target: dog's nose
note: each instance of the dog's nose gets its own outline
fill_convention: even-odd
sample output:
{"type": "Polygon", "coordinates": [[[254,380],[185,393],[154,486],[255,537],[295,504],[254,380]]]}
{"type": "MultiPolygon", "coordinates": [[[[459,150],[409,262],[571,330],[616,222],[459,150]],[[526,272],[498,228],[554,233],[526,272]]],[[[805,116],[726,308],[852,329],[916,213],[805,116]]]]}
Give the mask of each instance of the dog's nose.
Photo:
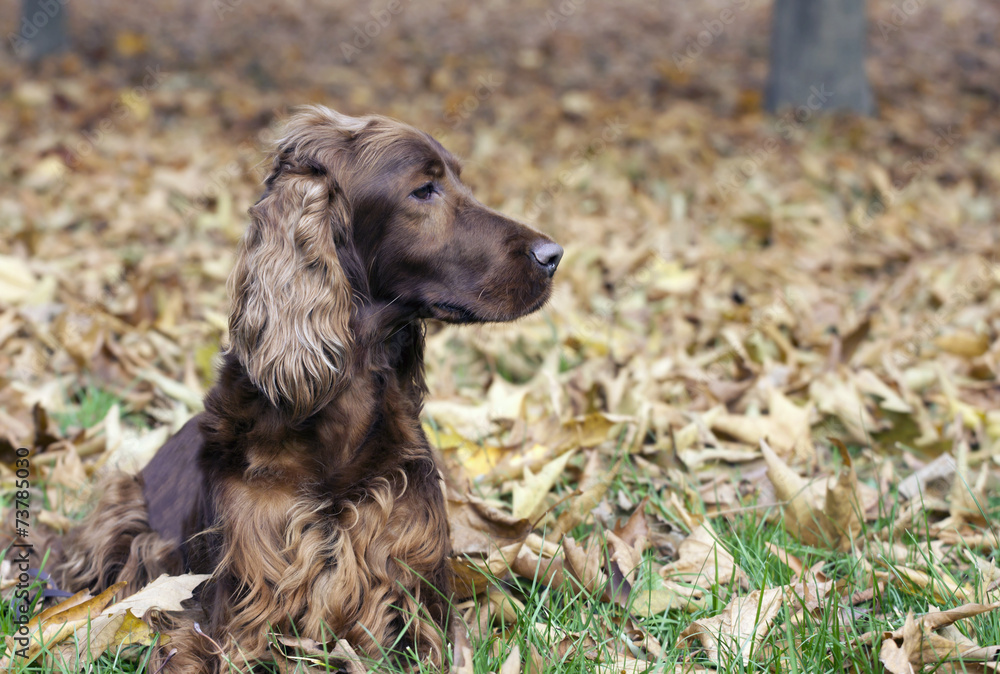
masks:
{"type": "Polygon", "coordinates": [[[548,275],[549,277],[553,276],[564,252],[562,247],[555,243],[550,241],[540,240],[533,245],[531,251],[532,256],[548,275]]]}

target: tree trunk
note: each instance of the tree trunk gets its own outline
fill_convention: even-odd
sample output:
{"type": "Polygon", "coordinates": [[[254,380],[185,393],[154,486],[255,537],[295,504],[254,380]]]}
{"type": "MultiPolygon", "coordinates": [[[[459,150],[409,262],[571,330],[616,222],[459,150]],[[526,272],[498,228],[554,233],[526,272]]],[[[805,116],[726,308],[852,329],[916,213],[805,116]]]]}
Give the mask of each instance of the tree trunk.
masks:
{"type": "Polygon", "coordinates": [[[44,57],[64,50],[68,44],[66,26],[67,0],[22,0],[22,18],[17,30],[9,36],[15,54],[23,60],[38,61],[44,57]]]}
{"type": "Polygon", "coordinates": [[[765,99],[765,107],[772,113],[786,106],[806,107],[810,110],[848,110],[867,115],[874,113],[874,102],[865,69],[866,35],[865,0],[775,0],[773,11],[770,72],[765,99]]]}

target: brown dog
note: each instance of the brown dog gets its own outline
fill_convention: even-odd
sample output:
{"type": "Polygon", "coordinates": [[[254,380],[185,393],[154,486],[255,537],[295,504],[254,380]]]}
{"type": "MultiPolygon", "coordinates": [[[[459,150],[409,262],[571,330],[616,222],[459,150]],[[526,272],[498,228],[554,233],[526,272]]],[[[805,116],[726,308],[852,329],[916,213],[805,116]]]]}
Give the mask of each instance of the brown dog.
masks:
{"type": "Polygon", "coordinates": [[[231,277],[230,346],[217,383],[205,399],[205,412],[191,421],[161,449],[138,478],[118,477],[109,484],[94,514],[66,538],[66,555],[53,574],[69,589],[101,589],[121,579],[137,589],[161,573],[201,572],[214,574],[199,596],[203,611],[186,615],[169,629],[177,654],[166,663],[165,672],[225,671],[228,663],[240,670],[269,659],[268,638],[272,632],[330,642],[334,634],[370,656],[409,651],[441,661],[450,596],[449,535],[438,466],[418,419],[425,390],[423,370],[423,318],[463,323],[511,320],[540,308],[546,300],[563,250],[549,238],[478,203],[460,180],[460,163],[429,135],[385,117],[351,118],[322,107],[311,107],[292,117],[278,146],[264,196],[254,207],[231,277]]]}

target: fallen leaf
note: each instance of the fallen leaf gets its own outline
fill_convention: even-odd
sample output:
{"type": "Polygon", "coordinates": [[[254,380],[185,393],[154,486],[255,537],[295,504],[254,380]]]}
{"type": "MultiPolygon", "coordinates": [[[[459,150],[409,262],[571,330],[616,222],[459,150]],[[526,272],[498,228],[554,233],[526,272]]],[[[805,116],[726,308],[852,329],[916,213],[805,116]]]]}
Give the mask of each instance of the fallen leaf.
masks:
{"type": "Polygon", "coordinates": [[[183,611],[182,601],[192,598],[195,589],[210,578],[211,574],[188,574],[175,576],[162,574],[142,589],[130,596],[105,609],[102,615],[109,615],[130,610],[137,616],[144,615],[148,610],[155,609],[162,611],[183,611]]]}
{"type": "Polygon", "coordinates": [[[531,471],[529,467],[525,466],[523,480],[513,485],[513,517],[535,520],[545,509],[545,500],[552,487],[562,476],[566,466],[574,452],[570,451],[549,462],[536,474],[531,471]]]}
{"type": "Polygon", "coordinates": [[[662,568],[659,574],[666,580],[674,580],[690,586],[697,586],[707,590],[717,586],[728,586],[732,584],[743,587],[748,587],[748,579],[745,573],[736,563],[734,558],[720,542],[710,523],[706,521],[696,528],[681,544],[678,550],[678,559],[662,568]]]}
{"type": "Polygon", "coordinates": [[[838,549],[848,551],[855,537],[861,533],[861,513],[865,511],[858,490],[858,480],[846,449],[840,450],[846,465],[834,479],[807,481],[801,477],[773,452],[766,442],[762,442],[761,447],[768,469],[768,477],[774,486],[776,498],[783,502],[784,526],[790,534],[808,545],[838,549]]]}
{"type": "Polygon", "coordinates": [[[980,333],[975,333],[965,330],[956,330],[934,339],[934,344],[943,351],[968,359],[976,358],[987,352],[990,347],[990,341],[987,335],[980,333]]]}
{"type": "Polygon", "coordinates": [[[783,588],[774,588],[761,591],[754,591],[745,596],[734,596],[721,613],[713,617],[696,620],[680,633],[677,646],[684,647],[695,639],[700,641],[710,660],[730,671],[739,666],[735,658],[739,657],[745,666],[749,665],[752,653],[761,644],[783,603],[783,588]]]}

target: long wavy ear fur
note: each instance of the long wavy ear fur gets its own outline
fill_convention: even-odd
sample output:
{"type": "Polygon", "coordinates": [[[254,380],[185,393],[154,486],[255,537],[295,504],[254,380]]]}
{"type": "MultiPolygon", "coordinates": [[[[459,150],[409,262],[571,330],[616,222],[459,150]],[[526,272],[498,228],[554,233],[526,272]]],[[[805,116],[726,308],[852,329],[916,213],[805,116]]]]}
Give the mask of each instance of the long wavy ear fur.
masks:
{"type": "Polygon", "coordinates": [[[349,328],[352,292],[338,259],[337,249],[350,239],[350,209],[340,182],[351,144],[366,123],[319,106],[307,108],[290,119],[277,147],[273,170],[266,182],[267,190],[259,202],[249,210],[251,222],[241,242],[228,287],[233,301],[230,317],[230,352],[237,356],[255,385],[277,406],[288,405],[297,417],[307,416],[331,399],[338,378],[345,371],[352,338],[349,328]]]}

